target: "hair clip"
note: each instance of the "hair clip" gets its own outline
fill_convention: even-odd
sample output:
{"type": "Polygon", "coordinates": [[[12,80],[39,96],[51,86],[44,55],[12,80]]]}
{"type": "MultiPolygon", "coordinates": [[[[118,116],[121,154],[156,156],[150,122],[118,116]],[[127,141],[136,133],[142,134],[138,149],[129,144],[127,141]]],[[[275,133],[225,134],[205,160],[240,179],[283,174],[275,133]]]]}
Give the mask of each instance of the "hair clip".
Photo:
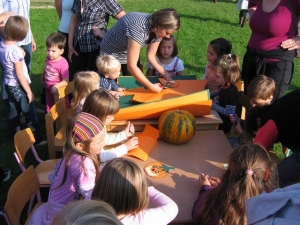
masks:
{"type": "Polygon", "coordinates": [[[222,61],[221,64],[222,65],[226,66],[228,64],[224,61],[222,61]]]}
{"type": "Polygon", "coordinates": [[[246,169],[245,174],[247,174],[252,176],[253,175],[253,171],[251,170],[247,170],[246,169]]]}
{"type": "Polygon", "coordinates": [[[233,56],[229,53],[228,56],[231,57],[233,56]]]}

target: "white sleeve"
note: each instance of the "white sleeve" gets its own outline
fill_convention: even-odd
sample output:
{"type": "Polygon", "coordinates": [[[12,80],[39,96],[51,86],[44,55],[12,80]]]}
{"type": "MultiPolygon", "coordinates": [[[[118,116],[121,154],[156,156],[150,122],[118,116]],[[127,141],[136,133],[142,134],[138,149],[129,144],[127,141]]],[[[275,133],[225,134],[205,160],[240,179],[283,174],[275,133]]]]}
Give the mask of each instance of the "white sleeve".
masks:
{"type": "Polygon", "coordinates": [[[120,143],[120,142],[128,139],[124,131],[120,131],[122,132],[114,133],[106,133],[105,138],[105,145],[111,145],[115,144],[120,143]]]}
{"type": "Polygon", "coordinates": [[[107,149],[102,149],[100,153],[100,162],[105,162],[112,159],[123,156],[124,155],[128,153],[128,150],[124,143],[118,146],[113,148],[107,149]]]}
{"type": "MultiPolygon", "coordinates": [[[[153,187],[148,187],[149,197],[155,208],[149,208],[138,213],[135,217],[133,217],[129,218],[133,220],[137,220],[135,224],[151,225],[156,224],[164,225],[169,223],[175,218],[178,213],[178,207],[176,203],[170,198],[164,194],[160,192],[153,187]]],[[[121,222],[123,223],[122,219],[121,222]]]]}
{"type": "Polygon", "coordinates": [[[179,72],[184,70],[184,68],[183,61],[180,59],[178,59],[177,67],[176,68],[176,72],[179,72]]]}

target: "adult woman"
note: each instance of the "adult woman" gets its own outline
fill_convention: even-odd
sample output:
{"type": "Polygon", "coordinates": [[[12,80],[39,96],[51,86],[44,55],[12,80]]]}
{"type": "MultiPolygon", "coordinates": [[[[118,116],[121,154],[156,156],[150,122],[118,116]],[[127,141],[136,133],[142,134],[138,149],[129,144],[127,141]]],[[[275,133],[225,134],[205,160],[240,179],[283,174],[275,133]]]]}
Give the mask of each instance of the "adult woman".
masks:
{"type": "Polygon", "coordinates": [[[300,0],[290,1],[291,5],[289,7],[289,0],[249,0],[250,27],[252,31],[243,63],[242,76],[245,82],[245,90],[252,79],[259,74],[264,74],[271,78],[275,81],[276,89],[274,96],[274,100],[281,97],[287,89],[292,78],[294,66],[294,57],[295,51],[287,50],[281,47],[281,44],[288,39],[295,37],[295,27],[292,18],[291,8],[294,8],[295,18],[297,18],[300,14],[300,0]]]}
{"type": "Polygon", "coordinates": [[[285,146],[293,151],[292,155],[284,159],[279,163],[278,168],[279,179],[281,187],[300,182],[300,143],[299,139],[300,135],[300,116],[299,118],[300,110],[300,89],[299,89],[285,95],[269,106],[258,106],[251,109],[246,118],[245,126],[245,130],[254,138],[254,142],[262,145],[267,150],[271,149],[275,142],[280,142],[285,146]]]}
{"type": "Polygon", "coordinates": [[[123,75],[132,75],[140,82],[152,91],[155,92],[159,92],[162,88],[157,84],[152,84],[144,75],[138,67],[139,55],[141,47],[148,46],[147,51],[147,60],[154,68],[157,71],[161,74],[168,80],[170,80],[170,75],[164,70],[156,56],[156,54],[159,44],[163,37],[169,38],[171,34],[178,30],[180,27],[180,18],[176,10],[167,8],[168,9],[162,9],[156,12],[151,15],[149,14],[136,12],[128,13],[115,24],[107,33],[101,43],[100,55],[106,54],[115,56],[122,64],[122,71],[123,75]]]}
{"type": "Polygon", "coordinates": [[[74,0],[55,0],[55,5],[60,21],[58,28],[59,33],[60,33],[66,37],[66,43],[63,54],[62,55],[67,61],[68,59],[68,45],[69,27],[72,14],[71,8],[72,8],[74,0]]]}
{"type": "Polygon", "coordinates": [[[101,40],[105,33],[109,18],[109,16],[112,16],[119,20],[125,13],[120,5],[117,4],[115,0],[75,0],[72,9],[73,15],[72,13],[69,30],[69,49],[68,56],[71,64],[70,69],[70,80],[74,80],[73,79],[75,72],[88,70],[97,71],[96,63],[95,62],[100,50],[99,48],[101,40]],[[94,33],[98,33],[96,37],[94,33]],[[98,32],[101,30],[103,32],[98,32]]]}

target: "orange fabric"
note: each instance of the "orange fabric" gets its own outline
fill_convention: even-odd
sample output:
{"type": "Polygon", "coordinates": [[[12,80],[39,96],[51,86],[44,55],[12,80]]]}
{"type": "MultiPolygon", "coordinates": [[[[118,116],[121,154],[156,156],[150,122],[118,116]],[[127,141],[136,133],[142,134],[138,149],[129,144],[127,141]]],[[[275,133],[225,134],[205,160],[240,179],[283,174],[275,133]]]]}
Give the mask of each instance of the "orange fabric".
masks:
{"type": "Polygon", "coordinates": [[[208,100],[209,98],[209,91],[207,90],[202,91],[169,99],[159,101],[135,105],[130,107],[122,108],[119,111],[115,116],[115,120],[127,120],[142,119],[146,119],[159,118],[161,114],[171,109],[183,109],[188,111],[195,116],[200,116],[209,115],[211,111],[212,100],[208,100]]]}
{"type": "Polygon", "coordinates": [[[127,156],[133,156],[142,160],[145,161],[153,150],[157,146],[158,142],[157,140],[159,136],[159,131],[153,127],[147,124],[146,123],[144,131],[138,135],[137,135],[139,142],[139,147],[132,150],[128,152],[127,156]]]}
{"type": "Polygon", "coordinates": [[[163,89],[160,93],[154,93],[152,92],[148,89],[139,89],[140,93],[135,93],[132,99],[131,100],[132,102],[143,103],[156,101],[173,98],[190,94],[200,91],[204,90],[207,82],[207,80],[177,80],[178,84],[176,87],[163,89]]]}

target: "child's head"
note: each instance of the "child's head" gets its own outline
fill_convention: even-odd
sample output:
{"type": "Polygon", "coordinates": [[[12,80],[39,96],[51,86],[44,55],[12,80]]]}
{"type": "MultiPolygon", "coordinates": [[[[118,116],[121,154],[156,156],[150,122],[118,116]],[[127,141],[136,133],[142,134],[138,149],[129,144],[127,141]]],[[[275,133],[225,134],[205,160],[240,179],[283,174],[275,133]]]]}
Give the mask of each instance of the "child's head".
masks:
{"type": "Polygon", "coordinates": [[[223,38],[219,38],[212,40],[209,44],[207,48],[207,58],[208,62],[212,63],[219,57],[223,55],[226,55],[231,54],[232,46],[231,42],[223,38]]]}
{"type": "Polygon", "coordinates": [[[62,54],[63,54],[65,45],[66,45],[66,40],[65,36],[59,33],[51,33],[47,38],[46,42],[47,52],[47,56],[50,60],[54,60],[59,59],[62,54]]]}
{"type": "Polygon", "coordinates": [[[117,158],[108,162],[102,170],[96,182],[92,195],[92,199],[98,199],[106,202],[112,206],[115,210],[117,215],[128,215],[130,214],[135,215],[146,208],[147,208],[149,201],[148,191],[148,187],[146,177],[142,168],[133,161],[129,159],[125,158],[117,158]]]}
{"type": "Polygon", "coordinates": [[[22,16],[10,16],[5,25],[4,32],[4,36],[6,40],[13,41],[22,41],[26,36],[28,32],[29,28],[29,24],[27,20],[27,19],[22,16]]]}
{"type": "Polygon", "coordinates": [[[108,125],[114,118],[114,116],[119,110],[120,106],[118,100],[112,95],[107,91],[104,89],[100,88],[100,89],[95,90],[89,94],[84,103],[82,111],[85,112],[89,113],[95,116],[101,120],[102,122],[103,120],[104,125],[108,125]]]}
{"type": "Polygon", "coordinates": [[[116,214],[113,209],[110,205],[102,201],[94,200],[87,200],[83,201],[74,201],[65,206],[55,217],[52,225],[64,225],[68,224],[77,225],[101,225],[99,224],[106,225],[120,225],[122,224],[118,218],[117,218],[116,214]]]}
{"type": "Polygon", "coordinates": [[[239,60],[237,56],[233,54],[234,55],[228,54],[230,55],[224,55],[220,57],[213,62],[213,67],[214,73],[216,77],[216,82],[217,82],[223,85],[220,86],[234,85],[240,78],[240,67],[239,60]]]}
{"type": "Polygon", "coordinates": [[[81,100],[86,98],[93,90],[99,89],[100,79],[99,75],[96,72],[92,71],[82,71],[84,72],[79,72],[75,74],[74,79],[74,85],[73,98],[71,104],[72,108],[77,108],[80,103],[81,100]]]}
{"type": "Polygon", "coordinates": [[[272,101],[275,90],[275,83],[273,79],[264,75],[259,75],[251,80],[250,84],[248,85],[247,92],[247,97],[249,98],[250,102],[250,103],[253,107],[257,105],[269,105],[272,101]]]}
{"type": "Polygon", "coordinates": [[[211,190],[199,212],[200,221],[197,221],[201,224],[246,224],[246,211],[245,204],[247,199],[260,194],[265,191],[269,192],[278,187],[278,182],[276,164],[271,159],[267,151],[259,145],[252,144],[250,145],[242,145],[236,148],[230,156],[228,168],[223,176],[219,185],[211,190]]]}
{"type": "Polygon", "coordinates": [[[159,48],[157,52],[157,56],[160,58],[167,58],[171,57],[172,58],[176,57],[178,54],[178,49],[176,41],[176,39],[171,34],[170,38],[163,38],[159,45],[159,48]]]}
{"type": "Polygon", "coordinates": [[[105,77],[113,80],[119,77],[121,68],[121,64],[120,63],[114,56],[109,55],[105,55],[103,56],[99,56],[96,61],[96,65],[101,74],[103,74],[105,77]]]}

